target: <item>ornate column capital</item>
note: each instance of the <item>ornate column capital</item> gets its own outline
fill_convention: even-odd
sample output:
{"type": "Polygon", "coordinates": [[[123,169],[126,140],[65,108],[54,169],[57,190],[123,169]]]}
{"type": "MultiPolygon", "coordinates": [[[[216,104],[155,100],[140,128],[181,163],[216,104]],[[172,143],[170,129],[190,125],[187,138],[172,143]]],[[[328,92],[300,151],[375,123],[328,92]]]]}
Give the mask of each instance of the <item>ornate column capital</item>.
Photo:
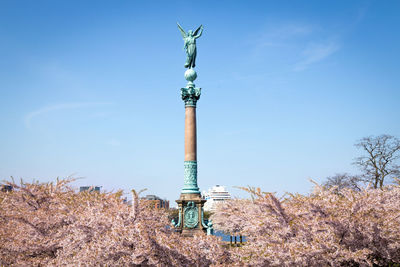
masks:
{"type": "Polygon", "coordinates": [[[185,103],[185,107],[196,107],[196,104],[200,97],[201,92],[201,88],[196,88],[194,84],[190,82],[189,82],[186,88],[181,88],[181,95],[182,99],[185,103]]]}

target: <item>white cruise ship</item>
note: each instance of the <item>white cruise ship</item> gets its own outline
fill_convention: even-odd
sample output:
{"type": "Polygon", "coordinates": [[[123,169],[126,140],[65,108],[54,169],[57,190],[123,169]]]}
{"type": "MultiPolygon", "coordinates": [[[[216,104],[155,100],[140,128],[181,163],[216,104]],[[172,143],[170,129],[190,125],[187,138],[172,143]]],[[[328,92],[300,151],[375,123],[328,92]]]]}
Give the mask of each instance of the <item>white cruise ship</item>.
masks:
{"type": "Polygon", "coordinates": [[[226,190],[225,186],[217,185],[208,190],[208,192],[203,191],[202,195],[207,201],[204,205],[204,210],[207,211],[215,211],[215,204],[224,201],[228,199],[232,199],[230,193],[226,190]]]}

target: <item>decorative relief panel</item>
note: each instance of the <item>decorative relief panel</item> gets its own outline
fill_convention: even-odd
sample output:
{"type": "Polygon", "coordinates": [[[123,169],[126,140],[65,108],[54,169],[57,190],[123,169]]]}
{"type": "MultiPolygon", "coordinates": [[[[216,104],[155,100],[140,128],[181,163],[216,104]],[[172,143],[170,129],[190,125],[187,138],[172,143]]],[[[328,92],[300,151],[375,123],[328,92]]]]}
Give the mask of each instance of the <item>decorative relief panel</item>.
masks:
{"type": "Polygon", "coordinates": [[[198,224],[199,220],[198,215],[198,209],[193,201],[190,201],[184,210],[184,226],[188,228],[195,228],[198,224]]]}

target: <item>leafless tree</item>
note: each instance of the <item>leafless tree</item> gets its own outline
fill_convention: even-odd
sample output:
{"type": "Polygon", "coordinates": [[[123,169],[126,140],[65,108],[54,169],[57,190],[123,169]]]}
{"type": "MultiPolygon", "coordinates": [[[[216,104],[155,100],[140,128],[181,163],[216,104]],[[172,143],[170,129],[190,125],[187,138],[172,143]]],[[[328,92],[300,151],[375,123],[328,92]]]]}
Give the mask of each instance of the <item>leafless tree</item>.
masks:
{"type": "Polygon", "coordinates": [[[374,188],[382,188],[385,180],[392,179],[398,177],[400,173],[400,167],[397,163],[397,161],[400,157],[400,140],[394,136],[386,135],[381,135],[376,137],[372,136],[362,138],[359,142],[355,144],[356,147],[362,149],[365,153],[363,156],[356,158],[354,164],[358,166],[362,169],[365,181],[370,182],[374,188]]]}
{"type": "Polygon", "coordinates": [[[339,191],[343,189],[344,188],[349,188],[355,191],[360,191],[361,189],[359,185],[359,183],[363,180],[358,176],[350,175],[346,173],[341,173],[327,178],[327,180],[322,184],[327,188],[331,188],[335,186],[337,186],[337,191],[339,191]]]}

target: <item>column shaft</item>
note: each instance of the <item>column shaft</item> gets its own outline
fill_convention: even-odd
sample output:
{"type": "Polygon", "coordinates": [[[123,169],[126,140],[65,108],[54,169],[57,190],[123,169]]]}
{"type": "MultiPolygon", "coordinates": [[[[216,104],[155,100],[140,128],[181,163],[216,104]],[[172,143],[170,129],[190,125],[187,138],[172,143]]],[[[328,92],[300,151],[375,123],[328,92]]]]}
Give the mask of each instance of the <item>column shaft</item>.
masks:
{"type": "Polygon", "coordinates": [[[184,160],[187,161],[197,161],[197,146],[196,125],[196,107],[191,106],[187,106],[186,108],[185,106],[185,155],[184,160]]]}

